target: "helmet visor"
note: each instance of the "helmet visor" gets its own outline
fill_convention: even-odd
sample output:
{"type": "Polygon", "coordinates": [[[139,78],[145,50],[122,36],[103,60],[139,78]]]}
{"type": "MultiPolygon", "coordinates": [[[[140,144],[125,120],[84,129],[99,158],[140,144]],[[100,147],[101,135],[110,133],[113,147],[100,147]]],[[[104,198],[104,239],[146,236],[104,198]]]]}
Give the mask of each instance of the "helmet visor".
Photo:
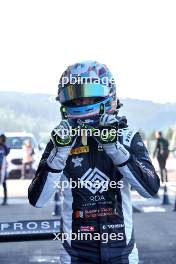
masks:
{"type": "Polygon", "coordinates": [[[91,97],[103,97],[103,98],[107,97],[109,93],[109,89],[108,87],[101,84],[92,84],[89,83],[85,84],[70,84],[62,88],[57,99],[59,99],[60,103],[62,104],[69,101],[80,98],[91,97]]]}

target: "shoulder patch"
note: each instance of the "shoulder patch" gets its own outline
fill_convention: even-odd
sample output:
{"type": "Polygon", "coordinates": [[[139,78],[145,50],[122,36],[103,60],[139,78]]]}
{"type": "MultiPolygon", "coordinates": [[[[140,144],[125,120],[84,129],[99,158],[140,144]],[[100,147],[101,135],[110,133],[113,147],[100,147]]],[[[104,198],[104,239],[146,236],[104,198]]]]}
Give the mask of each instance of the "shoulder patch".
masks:
{"type": "Polygon", "coordinates": [[[136,143],[138,144],[136,145],[143,147],[145,145],[140,141],[136,143]]]}
{"type": "Polygon", "coordinates": [[[127,129],[123,129],[123,144],[129,147],[130,147],[131,143],[132,140],[134,136],[137,132],[137,130],[132,130],[134,129],[125,128],[127,129]]]}

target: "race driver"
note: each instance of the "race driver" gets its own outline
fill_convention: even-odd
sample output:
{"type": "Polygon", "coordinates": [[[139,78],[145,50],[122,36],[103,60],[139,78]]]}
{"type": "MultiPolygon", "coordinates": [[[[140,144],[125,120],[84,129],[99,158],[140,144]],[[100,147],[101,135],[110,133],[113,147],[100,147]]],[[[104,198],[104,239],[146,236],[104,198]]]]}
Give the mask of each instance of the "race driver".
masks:
{"type": "Polygon", "coordinates": [[[128,127],[125,118],[119,117],[118,112],[120,105],[116,95],[116,86],[113,78],[110,72],[106,66],[95,61],[86,61],[69,66],[62,75],[59,83],[57,100],[62,104],[62,120],[58,127],[53,130],[51,134],[51,139],[47,145],[44,152],[35,177],[29,187],[28,195],[30,204],[36,207],[42,207],[47,203],[61,183],[73,181],[77,183],[87,181],[92,184],[77,185],[73,188],[67,185],[63,191],[62,230],[62,234],[77,234],[88,233],[92,234],[92,238],[80,240],[78,237],[67,236],[67,241],[64,241],[64,245],[65,251],[61,251],[61,263],[68,264],[99,264],[135,264],[139,263],[137,250],[134,238],[132,215],[131,187],[137,191],[142,197],[149,198],[155,196],[159,188],[159,179],[152,164],[147,151],[141,138],[138,132],[133,130],[128,127]],[[64,134],[60,133],[65,130],[71,131],[71,129],[80,127],[96,129],[100,130],[104,128],[111,129],[115,127],[117,133],[115,140],[110,136],[104,138],[96,134],[78,135],[64,134]],[[102,182],[108,182],[107,188],[103,188],[102,182]],[[99,239],[93,239],[95,234],[100,234],[99,239]],[[104,234],[108,234],[108,240],[104,241],[104,234]],[[115,187],[109,184],[112,182],[118,183],[115,187]],[[112,239],[111,234],[115,234],[117,237],[112,239]],[[98,186],[93,185],[98,182],[98,186]]]}

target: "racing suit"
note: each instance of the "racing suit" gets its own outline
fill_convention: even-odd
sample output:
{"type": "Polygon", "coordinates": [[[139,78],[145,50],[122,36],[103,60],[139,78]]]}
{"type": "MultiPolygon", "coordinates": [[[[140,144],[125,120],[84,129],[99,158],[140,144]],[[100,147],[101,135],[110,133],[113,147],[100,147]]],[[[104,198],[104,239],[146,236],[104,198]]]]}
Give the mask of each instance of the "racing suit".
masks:
{"type": "Polygon", "coordinates": [[[138,132],[125,128],[117,141],[129,152],[130,156],[126,162],[118,166],[114,165],[113,161],[104,150],[102,146],[92,137],[88,137],[87,146],[82,145],[81,137],[78,137],[75,144],[70,153],[63,170],[57,171],[49,167],[46,161],[53,147],[52,141],[48,142],[35,177],[29,187],[28,197],[30,204],[36,207],[43,207],[58,187],[54,182],[60,182],[73,180],[76,182],[84,180],[103,182],[103,181],[114,182],[119,185],[115,187],[109,184],[107,189],[100,185],[96,189],[94,185],[88,185],[81,188],[70,188],[67,186],[63,191],[62,232],[65,234],[74,233],[78,234],[89,233],[93,235],[100,234],[100,239],[84,239],[84,240],[68,238],[64,245],[66,251],[61,262],[65,264],[78,264],[82,263],[87,264],[95,263],[110,264],[138,264],[138,253],[135,242],[134,237],[132,215],[131,186],[141,195],[146,198],[155,196],[159,188],[159,179],[152,164],[147,151],[138,132]],[[115,240],[110,237],[112,233],[117,236],[115,240]],[[109,239],[105,241],[105,232],[109,239]],[[70,254],[66,258],[67,251],[70,254]]]}

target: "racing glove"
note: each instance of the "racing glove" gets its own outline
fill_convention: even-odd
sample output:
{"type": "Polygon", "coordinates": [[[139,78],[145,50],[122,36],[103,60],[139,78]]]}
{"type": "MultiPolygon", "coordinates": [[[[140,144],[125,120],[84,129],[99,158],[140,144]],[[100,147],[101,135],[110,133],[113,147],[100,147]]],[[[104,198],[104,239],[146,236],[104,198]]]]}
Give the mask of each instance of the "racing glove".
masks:
{"type": "Polygon", "coordinates": [[[69,154],[76,141],[77,136],[76,134],[78,127],[76,128],[72,128],[68,120],[62,120],[60,124],[55,128],[54,129],[51,134],[51,139],[53,143],[54,147],[51,152],[47,159],[47,163],[49,167],[55,170],[62,171],[64,168],[69,154]]]}
{"type": "Polygon", "coordinates": [[[100,118],[100,127],[104,127],[103,128],[107,127],[111,126],[109,127],[115,126],[116,128],[116,140],[111,141],[111,137],[108,138],[110,139],[103,142],[97,138],[96,139],[103,147],[103,148],[108,155],[112,160],[114,164],[115,165],[119,166],[123,166],[128,161],[130,157],[130,153],[125,148],[118,140],[118,129],[121,128],[125,127],[127,122],[125,117],[120,118],[111,114],[104,113],[100,118]]]}

